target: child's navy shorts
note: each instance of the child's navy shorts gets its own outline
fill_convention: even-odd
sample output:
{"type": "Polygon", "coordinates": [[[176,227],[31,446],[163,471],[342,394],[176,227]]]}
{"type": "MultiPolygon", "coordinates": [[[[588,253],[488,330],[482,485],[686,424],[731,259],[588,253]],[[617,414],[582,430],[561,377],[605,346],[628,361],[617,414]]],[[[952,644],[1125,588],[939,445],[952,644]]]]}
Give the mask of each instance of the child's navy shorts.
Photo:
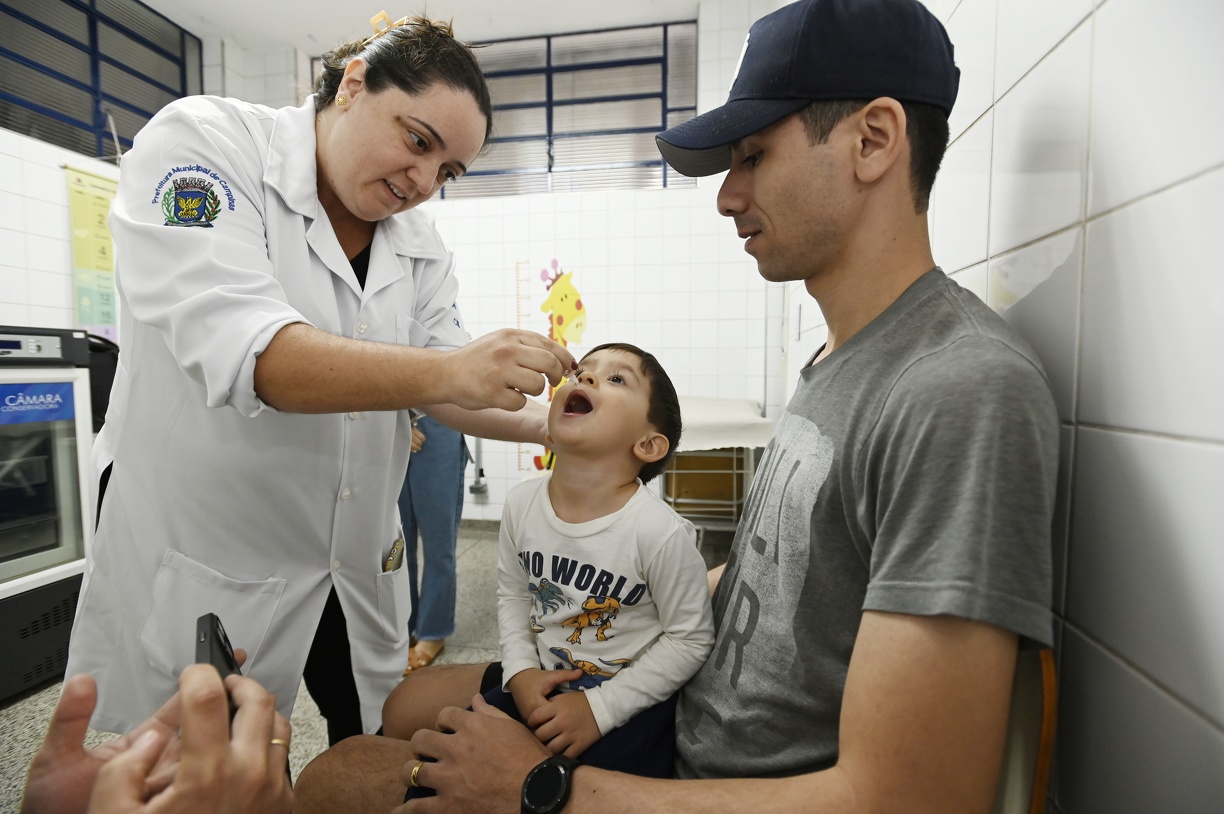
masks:
{"type": "MultiPolygon", "coordinates": [[[[676,695],[639,713],[621,726],[603,736],[580,756],[580,761],[585,765],[647,777],[674,778],[675,726],[676,695]]],[[[482,680],[481,693],[489,704],[501,710],[517,721],[522,721],[512,696],[502,689],[502,671],[500,662],[493,662],[487,669],[482,680]]],[[[404,800],[435,795],[432,788],[407,788],[404,800]]]]}

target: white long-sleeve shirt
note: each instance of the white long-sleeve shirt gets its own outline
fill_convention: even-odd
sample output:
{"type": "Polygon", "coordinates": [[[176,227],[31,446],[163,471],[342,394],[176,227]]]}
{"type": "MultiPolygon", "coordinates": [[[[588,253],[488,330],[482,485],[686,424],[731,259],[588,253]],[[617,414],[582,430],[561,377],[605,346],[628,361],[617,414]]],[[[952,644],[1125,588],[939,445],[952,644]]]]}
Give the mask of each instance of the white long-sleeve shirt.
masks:
{"type": "Polygon", "coordinates": [[[588,674],[567,689],[584,689],[601,734],[606,734],[644,709],[666,699],[686,682],[705,661],[713,645],[713,626],[705,564],[696,547],[694,527],[641,484],[636,494],[617,512],[583,523],[571,524],[558,519],[547,493],[551,475],[515,486],[506,497],[500,531],[498,609],[504,683],[525,669],[583,669],[588,674]]]}

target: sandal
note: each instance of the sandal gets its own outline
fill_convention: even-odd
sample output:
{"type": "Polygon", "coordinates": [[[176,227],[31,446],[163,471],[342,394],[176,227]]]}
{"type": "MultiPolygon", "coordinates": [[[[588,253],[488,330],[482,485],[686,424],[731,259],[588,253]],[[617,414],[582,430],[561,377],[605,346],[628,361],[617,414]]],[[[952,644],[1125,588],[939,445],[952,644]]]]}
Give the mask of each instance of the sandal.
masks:
{"type": "Polygon", "coordinates": [[[402,674],[406,676],[413,671],[430,665],[445,649],[445,642],[443,642],[436,652],[430,654],[420,647],[421,642],[409,648],[408,657],[408,665],[402,674]]]}

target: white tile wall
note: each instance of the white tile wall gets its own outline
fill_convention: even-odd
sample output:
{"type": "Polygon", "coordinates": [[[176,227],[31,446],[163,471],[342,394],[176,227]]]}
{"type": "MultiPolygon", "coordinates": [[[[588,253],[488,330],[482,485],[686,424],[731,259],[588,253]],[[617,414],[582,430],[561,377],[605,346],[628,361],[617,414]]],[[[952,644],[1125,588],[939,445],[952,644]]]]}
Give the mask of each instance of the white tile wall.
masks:
{"type": "Polygon", "coordinates": [[[995,32],[997,0],[963,0],[947,20],[946,27],[954,48],[954,57],[961,72],[961,76],[956,103],[949,119],[950,136],[954,140],[993,105],[994,99],[995,32]]]}
{"type": "Polygon", "coordinates": [[[1224,441],[1224,377],[1219,352],[1224,345],[1224,281],[1218,245],[1224,168],[1115,211],[1089,225],[1084,290],[1084,337],[1080,419],[1088,422],[1224,441]]]}
{"type": "Polygon", "coordinates": [[[0,225],[0,318],[1,324],[44,327],[73,328],[72,268],[66,180],[62,165],[70,163],[109,178],[117,178],[116,167],[6,130],[0,130],[0,225]]]}
{"type": "Polygon", "coordinates": [[[1062,680],[1060,698],[1059,744],[1055,752],[1057,797],[1061,813],[1118,814],[1213,814],[1224,807],[1224,734],[1175,699],[1152,685],[1130,667],[1075,630],[1067,630],[1063,637],[1062,680]]]}
{"type": "MultiPolygon", "coordinates": [[[[461,307],[473,336],[511,325],[546,332],[549,325],[540,305],[548,295],[538,273],[556,258],[563,270],[571,272],[589,318],[585,335],[570,347],[578,354],[604,341],[629,341],[657,354],[682,395],[755,400],[776,413],[781,407],[769,386],[766,341],[770,313],[781,311],[781,296],[772,298],[734,232],[733,224],[715,211],[713,189],[683,189],[537,195],[508,199],[438,201],[426,205],[458,259],[461,307]],[[516,285],[515,262],[523,263],[523,280],[516,285]]],[[[484,441],[481,445],[485,475],[498,484],[481,503],[469,494],[464,516],[499,520],[503,490],[531,474],[530,461],[541,449],[484,441]]],[[[775,382],[781,365],[782,347],[775,342],[772,352],[775,382]]]]}
{"type": "Polygon", "coordinates": [[[1064,41],[995,107],[989,244],[991,254],[1003,252],[1083,219],[1087,160],[1091,25],[1089,20],[1064,41]]]}
{"type": "Polygon", "coordinates": [[[0,192],[0,221],[8,227],[24,232],[26,228],[25,215],[25,203],[27,199],[18,192],[0,192]]]}
{"type": "MultiPolygon", "coordinates": [[[[936,258],[961,284],[978,294],[1027,337],[1048,370],[1064,425],[1054,534],[1056,611],[1070,620],[1061,661],[1062,692],[1054,808],[1062,814],[1224,810],[1224,790],[1217,771],[1224,755],[1224,638],[1219,635],[1224,515],[1224,383],[1217,351],[1224,346],[1224,272],[1215,245],[1224,195],[1224,140],[1208,135],[1224,131],[1224,106],[1219,104],[1224,54],[1217,41],[1224,26],[1224,6],[1217,2],[1137,0],[995,0],[995,32],[988,32],[989,0],[928,0],[927,5],[948,22],[962,69],[962,97],[952,118],[954,138],[931,201],[931,229],[936,258]],[[981,111],[981,84],[993,49],[994,104],[981,111]]],[[[788,372],[813,330],[788,334],[788,372]]]]}
{"type": "Polygon", "coordinates": [[[0,259],[5,264],[0,266],[0,303],[25,306],[29,299],[27,279],[27,271],[21,267],[24,263],[9,256],[5,251],[7,241],[4,235],[11,234],[19,234],[0,229],[0,259]]]}
{"type": "Polygon", "coordinates": [[[988,299],[988,282],[989,278],[988,265],[983,262],[957,272],[950,272],[949,276],[965,289],[973,293],[985,303],[988,299]]]}
{"type": "Polygon", "coordinates": [[[0,154],[0,192],[21,192],[21,161],[14,155],[0,154]]]}
{"type": "Polygon", "coordinates": [[[1074,415],[1083,239],[1083,228],[1075,228],[990,261],[988,304],[1028,339],[1041,360],[1054,392],[1061,417],[1070,422],[1074,415]]]}
{"type": "Polygon", "coordinates": [[[990,212],[990,186],[994,114],[991,110],[949,146],[932,195],[930,215],[932,222],[932,247],[938,263],[948,272],[955,272],[986,259],[988,252],[987,238],[990,212]]]}
{"type": "Polygon", "coordinates": [[[1221,544],[1220,503],[1224,496],[1224,445],[1208,445],[1148,435],[1083,427],[1078,430],[1073,500],[1072,539],[1068,569],[1067,619],[1224,729],[1224,648],[1220,647],[1219,621],[1224,618],[1224,548],[1221,544]]]}
{"type": "Polygon", "coordinates": [[[1221,102],[1221,85],[1224,74],[1224,51],[1219,40],[1224,30],[1224,4],[1213,0],[1109,0],[1096,14],[1095,70],[1092,82],[1092,119],[1090,214],[1096,214],[1224,162],[1224,106],[1221,102]],[[1149,100],[1156,106],[1142,113],[1140,100],[1149,100]]]}
{"type": "Polygon", "coordinates": [[[287,46],[248,51],[232,40],[206,37],[203,42],[203,89],[206,94],[232,97],[273,107],[281,107],[300,104],[308,92],[309,76],[309,55],[287,46]]]}
{"type": "Polygon", "coordinates": [[[1043,58],[1091,12],[1091,0],[999,0],[998,7],[997,52],[994,81],[994,99],[1000,99],[1026,73],[1043,58]]]}

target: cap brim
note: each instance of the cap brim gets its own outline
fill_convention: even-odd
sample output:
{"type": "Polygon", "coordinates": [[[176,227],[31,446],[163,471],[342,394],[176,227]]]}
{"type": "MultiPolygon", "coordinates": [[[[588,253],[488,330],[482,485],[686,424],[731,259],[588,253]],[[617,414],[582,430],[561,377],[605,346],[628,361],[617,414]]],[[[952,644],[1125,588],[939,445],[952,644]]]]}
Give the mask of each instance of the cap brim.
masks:
{"type": "Polygon", "coordinates": [[[730,145],[777,122],[808,104],[810,99],[743,99],[728,102],[722,106],[673,127],[657,135],[656,142],[659,151],[670,166],[683,175],[693,177],[707,176],[728,170],[731,164],[730,145]]]}

